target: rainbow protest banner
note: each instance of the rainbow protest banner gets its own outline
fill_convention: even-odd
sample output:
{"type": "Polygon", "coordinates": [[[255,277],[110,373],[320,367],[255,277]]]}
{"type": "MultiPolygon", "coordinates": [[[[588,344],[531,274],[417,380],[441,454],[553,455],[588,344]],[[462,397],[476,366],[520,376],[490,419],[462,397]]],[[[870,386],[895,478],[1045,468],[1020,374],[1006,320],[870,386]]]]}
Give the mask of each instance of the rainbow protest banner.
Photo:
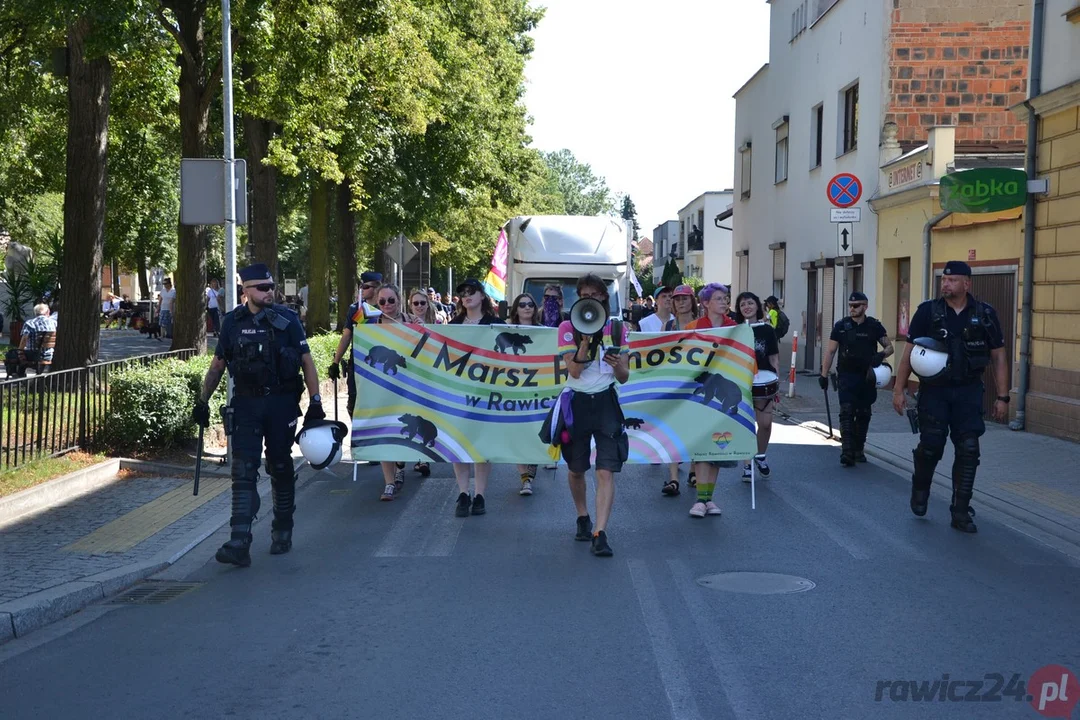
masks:
{"type": "Polygon", "coordinates": [[[505,300],[506,277],[508,264],[508,239],[504,227],[500,232],[492,260],[491,268],[483,282],[484,292],[493,302],[497,303],[505,300]]]}
{"type": "MultiPolygon", "coordinates": [[[[358,394],[352,429],[352,458],[359,460],[526,463],[537,464],[552,462],[539,432],[568,375],[557,349],[557,329],[503,325],[469,326],[382,324],[358,326],[354,332],[353,354],[358,394]]],[[[630,381],[618,388],[630,445],[629,463],[654,464],[694,460],[723,461],[751,457],[756,451],[755,425],[751,394],[755,365],[752,330],[746,324],[728,328],[666,333],[631,333],[629,339],[630,381]]]]}

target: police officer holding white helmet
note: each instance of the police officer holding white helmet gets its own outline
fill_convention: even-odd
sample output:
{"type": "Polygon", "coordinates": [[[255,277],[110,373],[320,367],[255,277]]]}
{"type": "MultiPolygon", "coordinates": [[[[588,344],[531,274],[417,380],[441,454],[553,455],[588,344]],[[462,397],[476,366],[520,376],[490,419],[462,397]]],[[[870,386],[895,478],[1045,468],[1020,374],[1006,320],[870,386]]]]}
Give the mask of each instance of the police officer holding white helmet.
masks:
{"type": "Polygon", "coordinates": [[[970,293],[971,268],[964,262],[950,261],[945,266],[941,280],[941,297],[920,304],[909,325],[908,340],[897,373],[893,397],[894,408],[901,416],[906,410],[905,387],[912,371],[919,375],[918,410],[920,441],[915,451],[910,508],[917,517],[926,514],[934,470],[943,453],[946,441],[951,436],[955,452],[952,476],[951,526],[963,532],[977,533],[970,504],[980,454],[979,439],[985,432],[982,409],[984,370],[992,365],[997,395],[992,414],[997,421],[1005,421],[1009,399],[1009,370],[1000,323],[993,307],[976,300],[970,293]]]}
{"type": "Polygon", "coordinates": [[[311,401],[304,425],[326,419],[318,389],[318,377],[299,317],[285,306],[274,304],[275,283],[267,265],[254,264],[239,272],[247,302],[226,314],[222,322],[219,342],[192,415],[198,425],[208,427],[210,418],[208,402],[227,368],[234,382],[234,394],[225,431],[231,436],[233,449],[231,538],[216,552],[217,561],[244,567],[250,565],[251,526],[261,504],[256,486],[265,439],[267,468],[273,489],[273,512],[270,554],[282,554],[291,550],[296,476],[291,455],[300,410],[299,403],[305,384],[311,401]]]}
{"type": "Polygon", "coordinates": [[[877,388],[885,386],[892,375],[883,361],[895,352],[885,327],[876,319],[866,314],[869,299],[861,292],[852,292],[848,298],[849,316],[837,322],[832,329],[829,344],[823,359],[820,386],[827,391],[829,373],[834,355],[839,351],[837,366],[837,381],[840,404],[840,423],[842,447],[840,461],[843,466],[851,466],[858,462],[867,462],[864,449],[877,388]],[[878,351],[879,343],[883,349],[878,351]]]}

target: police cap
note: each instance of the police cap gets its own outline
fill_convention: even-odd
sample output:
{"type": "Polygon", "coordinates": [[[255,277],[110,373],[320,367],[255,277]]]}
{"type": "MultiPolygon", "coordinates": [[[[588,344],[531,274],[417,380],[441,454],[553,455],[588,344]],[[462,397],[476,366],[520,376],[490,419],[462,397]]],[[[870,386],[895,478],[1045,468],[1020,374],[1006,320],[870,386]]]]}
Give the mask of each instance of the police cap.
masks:
{"type": "Polygon", "coordinates": [[[851,293],[848,299],[848,304],[861,303],[868,303],[868,298],[864,293],[856,291],[851,293]]]}
{"type": "Polygon", "coordinates": [[[971,268],[967,263],[960,261],[951,261],[947,262],[943,271],[943,275],[954,276],[971,276],[971,268]]]}
{"type": "Polygon", "coordinates": [[[376,282],[381,283],[383,279],[382,274],[377,272],[371,271],[366,271],[361,274],[361,283],[376,282]]]}
{"type": "Polygon", "coordinates": [[[248,266],[240,270],[239,274],[242,282],[247,282],[259,280],[272,280],[273,278],[269,269],[265,264],[257,263],[248,266]]]}

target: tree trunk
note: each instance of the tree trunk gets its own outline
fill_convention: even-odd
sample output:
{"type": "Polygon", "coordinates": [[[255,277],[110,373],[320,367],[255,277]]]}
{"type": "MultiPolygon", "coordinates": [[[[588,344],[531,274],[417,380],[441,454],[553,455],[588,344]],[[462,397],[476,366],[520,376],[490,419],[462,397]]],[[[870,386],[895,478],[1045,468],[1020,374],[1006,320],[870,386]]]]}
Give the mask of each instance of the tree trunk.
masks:
{"type": "Polygon", "coordinates": [[[60,371],[96,362],[100,338],[101,278],[103,258],[107,178],[107,140],[112,67],[107,56],[87,60],[85,53],[87,40],[91,32],[91,22],[84,18],[75,22],[68,30],[69,69],[68,88],[68,126],[64,212],[64,261],[61,273],[63,292],[62,327],[57,336],[53,368],[60,371]]]}
{"type": "Polygon", "coordinates": [[[357,274],[356,233],[355,216],[351,207],[351,183],[347,180],[337,187],[338,242],[337,285],[338,298],[337,311],[337,329],[339,333],[344,327],[349,306],[357,295],[357,274]]]}
{"type": "Polygon", "coordinates": [[[147,261],[144,254],[139,253],[137,259],[137,268],[139,287],[139,300],[151,299],[151,295],[148,282],[148,274],[147,261]]]}
{"type": "Polygon", "coordinates": [[[328,233],[330,206],[329,200],[330,190],[330,182],[316,176],[312,179],[312,204],[310,224],[310,261],[308,306],[306,317],[308,334],[312,335],[328,331],[330,326],[329,311],[329,283],[328,260],[329,242],[328,233]]]}
{"type": "Polygon", "coordinates": [[[275,125],[270,121],[244,114],[242,119],[248,154],[248,169],[251,176],[252,190],[248,232],[254,248],[255,262],[267,264],[275,278],[280,282],[278,271],[278,218],[276,176],[276,167],[263,163],[269,152],[269,143],[275,131],[275,125]]]}
{"type": "MultiPolygon", "coordinates": [[[[201,158],[206,156],[210,103],[205,101],[208,80],[206,67],[205,24],[206,2],[175,2],[174,13],[186,50],[181,61],[179,111],[183,158],[201,158]]],[[[173,340],[171,349],[195,348],[200,354],[206,350],[206,328],[204,290],[206,283],[207,247],[209,243],[209,228],[202,226],[181,226],[179,230],[178,257],[173,282],[177,295],[173,308],[173,340]]]]}
{"type": "Polygon", "coordinates": [[[119,275],[120,273],[120,266],[117,258],[112,258],[111,263],[112,289],[113,294],[117,296],[121,296],[121,287],[119,275]]]}

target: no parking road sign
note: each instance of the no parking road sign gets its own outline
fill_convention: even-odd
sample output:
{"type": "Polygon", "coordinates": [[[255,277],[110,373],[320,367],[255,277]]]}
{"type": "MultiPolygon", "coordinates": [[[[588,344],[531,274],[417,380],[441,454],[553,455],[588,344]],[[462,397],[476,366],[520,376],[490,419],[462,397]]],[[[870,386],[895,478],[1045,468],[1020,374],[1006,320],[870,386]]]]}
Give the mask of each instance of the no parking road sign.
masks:
{"type": "Polygon", "coordinates": [[[840,173],[831,179],[827,186],[827,196],[831,204],[839,208],[849,208],[860,200],[863,190],[862,185],[857,177],[849,173],[840,173]]]}

